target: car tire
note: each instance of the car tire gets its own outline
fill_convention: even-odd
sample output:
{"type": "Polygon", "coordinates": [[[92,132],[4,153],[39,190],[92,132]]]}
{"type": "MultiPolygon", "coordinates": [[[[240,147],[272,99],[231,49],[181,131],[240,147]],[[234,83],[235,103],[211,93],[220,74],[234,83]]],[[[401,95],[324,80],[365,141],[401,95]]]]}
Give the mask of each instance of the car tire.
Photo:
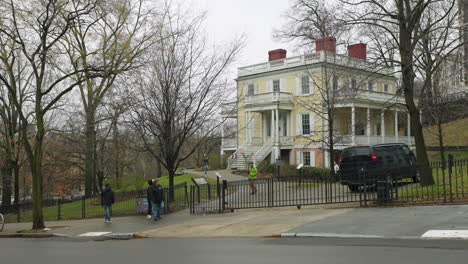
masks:
{"type": "Polygon", "coordinates": [[[358,192],[359,190],[359,185],[348,185],[349,190],[352,192],[358,192]]]}

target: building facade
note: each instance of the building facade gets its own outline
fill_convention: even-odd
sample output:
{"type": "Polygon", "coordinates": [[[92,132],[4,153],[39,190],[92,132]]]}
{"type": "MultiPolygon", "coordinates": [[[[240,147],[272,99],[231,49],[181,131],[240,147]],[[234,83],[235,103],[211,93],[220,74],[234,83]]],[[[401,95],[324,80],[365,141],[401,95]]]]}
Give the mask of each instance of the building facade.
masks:
{"type": "Polygon", "coordinates": [[[399,142],[414,145],[414,140],[410,133],[410,124],[403,97],[397,94],[397,83],[392,69],[366,62],[366,44],[349,45],[347,55],[336,55],[336,40],[330,37],[316,41],[316,53],[287,58],[285,50],[280,49],[269,52],[269,62],[239,68],[237,82],[237,101],[223,106],[221,114],[225,118],[237,118],[237,136],[223,139],[221,153],[229,156],[228,167],[232,169],[245,169],[250,161],[258,164],[265,159],[272,163],[280,159],[286,164],[320,167],[330,167],[329,160],[330,131],[328,117],[333,116],[333,145],[336,150],[355,145],[399,142]]]}

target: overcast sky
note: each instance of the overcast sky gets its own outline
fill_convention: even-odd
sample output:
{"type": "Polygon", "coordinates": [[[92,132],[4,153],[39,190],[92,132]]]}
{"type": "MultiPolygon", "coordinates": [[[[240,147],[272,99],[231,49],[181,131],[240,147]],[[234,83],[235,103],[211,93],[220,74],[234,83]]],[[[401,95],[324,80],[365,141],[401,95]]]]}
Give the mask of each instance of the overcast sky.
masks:
{"type": "Polygon", "coordinates": [[[272,36],[273,29],[280,27],[284,20],[283,15],[288,10],[291,0],[192,0],[194,4],[198,9],[207,11],[206,30],[210,41],[223,42],[228,42],[238,35],[245,34],[247,38],[247,42],[241,57],[235,64],[235,68],[248,65],[264,62],[268,60],[268,51],[280,48],[285,48],[288,52],[288,57],[292,55],[292,45],[275,41],[272,36]]]}

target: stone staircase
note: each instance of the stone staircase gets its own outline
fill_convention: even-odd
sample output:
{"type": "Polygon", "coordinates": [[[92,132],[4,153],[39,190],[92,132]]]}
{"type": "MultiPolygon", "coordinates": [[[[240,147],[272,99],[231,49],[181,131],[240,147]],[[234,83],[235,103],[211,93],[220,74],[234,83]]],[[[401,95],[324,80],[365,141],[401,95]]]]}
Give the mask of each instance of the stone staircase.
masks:
{"type": "Polygon", "coordinates": [[[265,159],[271,152],[273,148],[273,145],[271,141],[269,141],[262,146],[241,146],[228,160],[228,169],[235,170],[247,170],[250,162],[253,161],[256,166],[265,159]]]}

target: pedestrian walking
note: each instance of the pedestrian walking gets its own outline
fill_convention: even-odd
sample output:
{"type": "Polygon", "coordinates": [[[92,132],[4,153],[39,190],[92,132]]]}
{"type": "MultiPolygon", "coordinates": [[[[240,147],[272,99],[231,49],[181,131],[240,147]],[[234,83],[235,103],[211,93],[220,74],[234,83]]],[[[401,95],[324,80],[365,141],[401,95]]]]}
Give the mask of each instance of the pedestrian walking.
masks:
{"type": "Polygon", "coordinates": [[[156,221],[161,219],[160,214],[160,210],[164,208],[164,192],[159,180],[155,180],[151,192],[152,206],[153,220],[156,221]]]}
{"type": "Polygon", "coordinates": [[[147,217],[149,220],[152,216],[152,209],[151,186],[155,185],[154,184],[154,180],[153,179],[149,179],[151,180],[148,180],[147,197],[148,208],[147,213],[147,217]]]}
{"type": "Polygon", "coordinates": [[[113,204],[115,200],[114,193],[112,190],[110,185],[109,184],[105,184],[105,187],[102,193],[101,194],[101,204],[104,208],[105,212],[105,223],[111,223],[111,216],[112,204],[113,204]]]}
{"type": "Polygon", "coordinates": [[[250,161],[249,168],[249,173],[248,177],[251,190],[251,195],[252,195],[256,194],[257,190],[255,183],[257,179],[258,173],[257,169],[252,161],[251,163],[250,161]]]}
{"type": "Polygon", "coordinates": [[[204,154],[203,165],[205,175],[206,173],[207,175],[208,167],[208,158],[207,154],[204,154]]]}

